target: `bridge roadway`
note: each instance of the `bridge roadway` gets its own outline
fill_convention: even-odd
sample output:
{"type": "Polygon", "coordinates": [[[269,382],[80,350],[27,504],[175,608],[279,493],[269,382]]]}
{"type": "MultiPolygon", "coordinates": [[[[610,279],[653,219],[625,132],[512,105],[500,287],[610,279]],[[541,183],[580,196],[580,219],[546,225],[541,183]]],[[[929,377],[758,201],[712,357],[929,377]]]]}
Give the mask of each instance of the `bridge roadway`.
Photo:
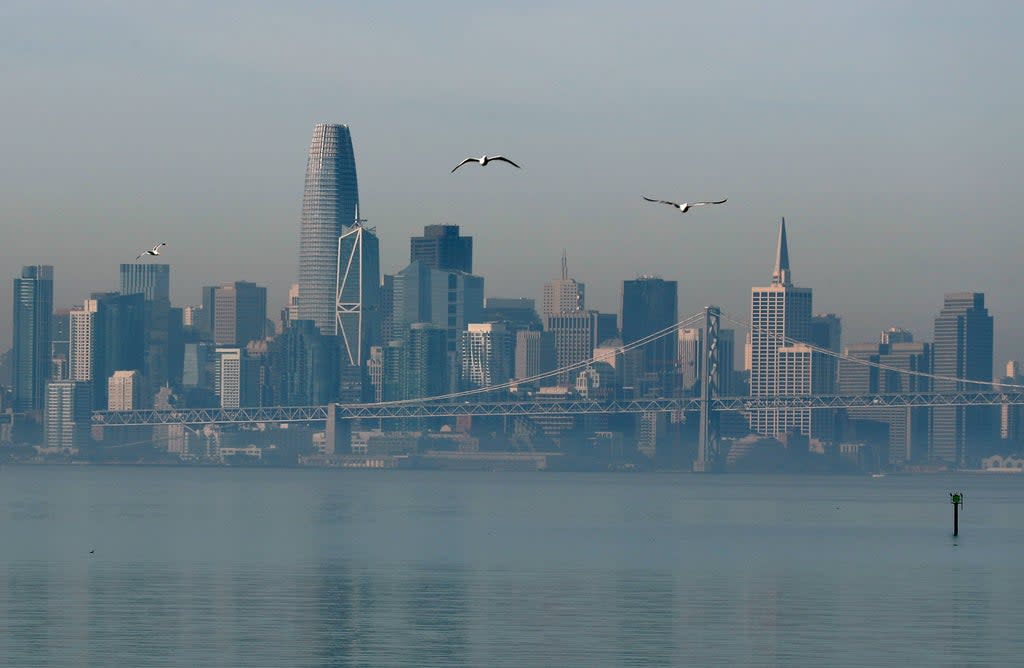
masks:
{"type": "MultiPolygon", "coordinates": [[[[699,411],[702,399],[687,397],[596,401],[583,399],[545,400],[534,399],[494,402],[440,402],[365,404],[334,404],[335,419],[380,419],[467,416],[510,416],[699,411]]],[[[738,411],[795,409],[917,407],[990,405],[1024,405],[1024,391],[1011,391],[844,395],[749,397],[715,397],[711,402],[712,411],[738,411]]],[[[187,424],[295,423],[327,421],[330,411],[330,405],[297,407],[284,406],[249,408],[181,408],[128,411],[94,411],[91,421],[93,425],[103,426],[187,424]]]]}

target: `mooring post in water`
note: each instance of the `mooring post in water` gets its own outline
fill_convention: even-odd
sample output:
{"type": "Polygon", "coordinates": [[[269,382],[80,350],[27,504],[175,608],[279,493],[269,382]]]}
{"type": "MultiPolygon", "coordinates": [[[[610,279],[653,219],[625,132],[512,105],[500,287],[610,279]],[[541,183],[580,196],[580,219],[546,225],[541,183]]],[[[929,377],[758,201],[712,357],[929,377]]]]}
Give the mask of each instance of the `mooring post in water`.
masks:
{"type": "Polygon", "coordinates": [[[963,505],[963,495],[958,491],[949,493],[950,500],[953,507],[953,535],[958,537],[958,511],[963,505]]]}

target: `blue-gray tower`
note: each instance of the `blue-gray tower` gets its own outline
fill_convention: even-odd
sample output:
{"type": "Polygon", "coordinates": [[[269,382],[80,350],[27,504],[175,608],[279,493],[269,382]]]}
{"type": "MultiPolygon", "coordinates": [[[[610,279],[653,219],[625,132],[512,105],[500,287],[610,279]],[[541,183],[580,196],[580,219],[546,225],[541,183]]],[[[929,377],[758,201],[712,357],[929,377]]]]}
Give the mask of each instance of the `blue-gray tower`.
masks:
{"type": "Polygon", "coordinates": [[[44,408],[45,385],[48,379],[51,360],[51,347],[53,303],[53,267],[49,265],[23,266],[20,278],[14,278],[13,303],[13,364],[14,407],[15,411],[40,411],[44,408]]]}
{"type": "Polygon", "coordinates": [[[324,335],[334,334],[336,318],[336,296],[339,242],[344,226],[353,225],[357,216],[358,190],[354,154],[349,127],[337,124],[318,124],[314,127],[308,155],[301,220],[299,259],[299,318],[306,320],[312,320],[324,335]]]}

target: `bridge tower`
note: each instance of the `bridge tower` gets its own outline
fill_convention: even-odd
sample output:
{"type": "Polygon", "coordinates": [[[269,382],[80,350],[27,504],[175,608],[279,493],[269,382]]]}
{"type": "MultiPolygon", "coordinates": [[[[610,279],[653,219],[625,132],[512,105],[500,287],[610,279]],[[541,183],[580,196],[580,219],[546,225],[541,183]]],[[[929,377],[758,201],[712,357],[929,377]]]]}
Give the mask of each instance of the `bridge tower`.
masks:
{"type": "Polygon", "coordinates": [[[693,466],[694,472],[721,472],[724,468],[724,462],[721,457],[720,446],[719,415],[711,406],[718,393],[719,343],[720,321],[720,309],[716,306],[707,306],[705,310],[704,343],[701,353],[701,364],[698,454],[693,466]]]}

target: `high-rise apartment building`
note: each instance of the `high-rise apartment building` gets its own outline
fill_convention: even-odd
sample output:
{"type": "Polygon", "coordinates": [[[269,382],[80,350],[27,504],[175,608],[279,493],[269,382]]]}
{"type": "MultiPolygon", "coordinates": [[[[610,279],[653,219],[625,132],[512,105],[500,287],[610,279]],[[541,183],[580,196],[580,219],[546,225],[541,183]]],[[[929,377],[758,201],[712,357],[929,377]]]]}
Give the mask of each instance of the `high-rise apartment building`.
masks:
{"type": "Polygon", "coordinates": [[[446,393],[450,386],[449,372],[451,367],[447,347],[447,331],[430,323],[412,323],[409,328],[402,359],[403,398],[408,399],[437,396],[446,393]]]}
{"type": "Polygon", "coordinates": [[[66,380],[68,381],[50,381],[46,386],[43,426],[45,446],[49,448],[79,448],[89,443],[90,435],[90,419],[93,403],[91,383],[66,380]]]}
{"type": "Polygon", "coordinates": [[[68,374],[70,330],[70,309],[59,309],[54,312],[52,322],[51,361],[51,367],[50,380],[68,380],[68,374]]]}
{"type": "Polygon", "coordinates": [[[564,250],[561,261],[561,275],[559,279],[547,282],[544,286],[542,310],[542,316],[545,322],[550,316],[581,311],[585,308],[585,285],[569,277],[568,272],[566,255],[564,250]]]}
{"type": "MultiPolygon", "coordinates": [[[[793,393],[808,394],[814,391],[813,380],[814,355],[806,345],[811,333],[812,289],[795,287],[792,281],[785,224],[784,218],[780,224],[777,249],[771,284],[764,287],[754,287],[751,294],[750,393],[751,397],[767,397],[793,393]]],[[[774,436],[797,430],[807,436],[812,436],[812,414],[810,409],[770,409],[752,411],[750,415],[751,429],[759,434],[774,436]]]]}
{"type": "Polygon", "coordinates": [[[144,392],[142,375],[136,370],[116,370],[108,381],[108,392],[107,409],[114,411],[128,411],[137,410],[144,407],[143,402],[147,393],[144,392]]]}
{"type": "MultiPolygon", "coordinates": [[[[641,276],[634,280],[623,281],[621,306],[622,340],[627,346],[655,333],[672,327],[678,320],[678,286],[676,281],[668,281],[652,276],[641,276]]],[[[639,347],[643,352],[645,373],[653,377],[653,388],[663,396],[671,396],[674,390],[677,359],[677,336],[668,335],[659,337],[639,347]]]]}
{"type": "Polygon", "coordinates": [[[257,364],[252,363],[244,349],[239,347],[217,347],[216,352],[217,359],[215,369],[215,392],[219,398],[221,408],[234,408],[255,406],[259,405],[260,394],[259,369],[257,364]]]}
{"type": "MultiPolygon", "coordinates": [[[[943,307],[934,324],[933,370],[936,376],[981,381],[992,381],[993,359],[993,319],[986,309],[983,293],[961,292],[946,294],[943,307]]],[[[932,459],[962,467],[974,462],[994,440],[995,408],[988,406],[935,406],[932,411],[932,459]]],[[[950,392],[987,389],[987,385],[935,379],[934,386],[935,392],[950,392]]]]}
{"type": "Polygon", "coordinates": [[[266,324],[266,288],[247,281],[239,281],[214,288],[214,325],[213,334],[215,343],[220,346],[243,346],[250,341],[264,339],[266,324]]]}
{"type": "Polygon", "coordinates": [[[463,389],[473,389],[487,387],[507,382],[512,378],[514,361],[514,347],[512,335],[502,323],[470,323],[462,333],[461,356],[461,380],[463,389]]]}
{"type": "Polygon", "coordinates": [[[333,334],[335,325],[338,252],[338,242],[345,226],[355,224],[358,208],[358,188],[354,153],[349,128],[344,125],[322,123],[314,126],[307,162],[300,229],[299,266],[299,318],[313,321],[323,334],[333,334]]]}
{"type": "Polygon", "coordinates": [[[96,335],[98,300],[92,299],[86,299],[81,309],[72,309],[69,314],[69,379],[75,381],[92,381],[94,372],[96,335]]]}
{"type": "Polygon", "coordinates": [[[53,267],[48,265],[23,266],[20,277],[13,280],[13,368],[12,375],[14,395],[13,405],[14,411],[43,411],[51,363],[53,299],[53,267]]]}
{"type": "Polygon", "coordinates": [[[429,225],[424,227],[423,236],[410,238],[410,263],[419,261],[428,267],[444,271],[454,271],[472,274],[472,261],[473,241],[472,237],[460,236],[459,225],[429,225]]]}

